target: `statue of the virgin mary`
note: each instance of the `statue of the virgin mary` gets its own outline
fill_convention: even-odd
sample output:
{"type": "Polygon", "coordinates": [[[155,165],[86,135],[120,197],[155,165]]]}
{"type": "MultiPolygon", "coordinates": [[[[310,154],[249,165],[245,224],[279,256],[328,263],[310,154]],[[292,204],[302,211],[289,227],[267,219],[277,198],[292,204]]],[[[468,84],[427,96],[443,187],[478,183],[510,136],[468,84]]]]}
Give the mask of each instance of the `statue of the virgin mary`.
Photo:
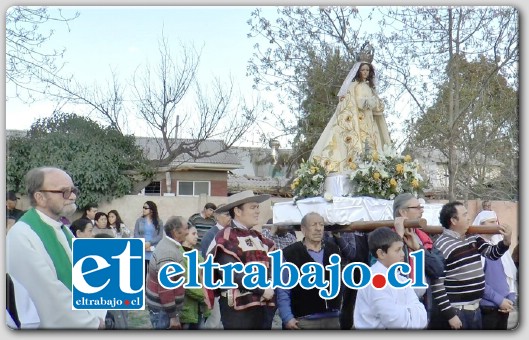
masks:
{"type": "Polygon", "coordinates": [[[372,64],[374,48],[366,41],[357,55],[356,61],[338,92],[339,102],[335,112],[331,118],[312,151],[310,158],[315,160],[324,166],[330,172],[344,172],[354,169],[359,156],[363,153],[367,145],[371,151],[382,151],[384,145],[391,145],[387,124],[383,115],[384,104],[377,94],[375,71],[372,64]]]}

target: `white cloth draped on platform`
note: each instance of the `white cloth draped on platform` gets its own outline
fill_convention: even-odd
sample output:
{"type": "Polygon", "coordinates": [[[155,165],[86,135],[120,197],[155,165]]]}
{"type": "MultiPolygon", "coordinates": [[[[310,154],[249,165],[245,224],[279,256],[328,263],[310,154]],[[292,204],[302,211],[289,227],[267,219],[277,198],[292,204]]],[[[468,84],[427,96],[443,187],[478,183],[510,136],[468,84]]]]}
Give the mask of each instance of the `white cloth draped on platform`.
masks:
{"type": "MultiPolygon", "coordinates": [[[[295,204],[292,202],[278,202],[273,205],[273,219],[274,223],[299,224],[303,216],[310,212],[317,212],[323,217],[326,224],[339,224],[343,225],[358,221],[366,221],[393,220],[393,201],[360,196],[362,197],[333,197],[332,202],[328,202],[322,197],[315,197],[298,200],[295,204]]],[[[425,212],[428,211],[428,216],[422,215],[427,220],[427,225],[439,225],[439,214],[442,204],[424,204],[425,208],[425,212]]]]}

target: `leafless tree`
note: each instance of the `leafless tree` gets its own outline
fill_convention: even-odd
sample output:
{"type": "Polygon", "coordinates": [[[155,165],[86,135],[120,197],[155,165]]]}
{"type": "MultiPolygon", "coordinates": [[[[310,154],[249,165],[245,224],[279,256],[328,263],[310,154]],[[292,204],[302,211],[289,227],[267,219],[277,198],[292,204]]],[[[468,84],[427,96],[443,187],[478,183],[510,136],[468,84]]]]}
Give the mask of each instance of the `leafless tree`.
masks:
{"type": "MultiPolygon", "coordinates": [[[[68,30],[69,23],[79,16],[79,12],[68,17],[64,17],[60,9],[55,11],[46,7],[11,6],[6,12],[6,84],[14,86],[6,94],[7,99],[15,97],[23,101],[32,102],[49,90],[49,83],[43,80],[55,79],[59,81],[59,73],[63,66],[59,59],[63,57],[65,50],[48,49],[45,44],[50,40],[54,32],[51,28],[46,32],[47,25],[56,22],[62,22],[68,30]],[[39,86],[35,86],[36,81],[40,81],[39,86]]],[[[67,80],[63,78],[61,82],[67,80]]]]}
{"type": "Polygon", "coordinates": [[[253,124],[259,104],[258,100],[247,105],[243,98],[236,94],[233,79],[226,84],[215,78],[209,85],[198,84],[197,77],[201,54],[194,47],[179,43],[177,54],[172,52],[167,39],[162,35],[159,44],[159,61],[153,66],[147,63],[137,67],[128,86],[123,84],[116,73],[112,70],[112,79],[104,86],[82,84],[73,79],[61,80],[51,79],[48,84],[58,90],[54,97],[64,103],[86,105],[90,112],[123,133],[128,132],[128,125],[132,119],[137,118],[136,125],[141,124],[146,127],[149,136],[156,137],[157,149],[156,167],[177,166],[182,163],[222,153],[234,145],[253,124]],[[201,146],[204,141],[212,138],[223,140],[222,147],[212,150],[201,146]],[[194,93],[196,102],[190,110],[186,104],[194,93]]]}
{"type": "Polygon", "coordinates": [[[160,150],[165,150],[160,155],[157,166],[163,167],[171,164],[175,165],[174,160],[179,156],[180,163],[204,157],[214,156],[231,148],[236,141],[240,139],[252,124],[255,119],[255,111],[258,105],[254,103],[250,108],[235,92],[233,80],[226,84],[215,78],[209,86],[197,83],[197,73],[200,60],[200,54],[195,48],[180,44],[178,52],[178,58],[174,58],[166,38],[162,37],[159,44],[160,59],[156,69],[146,66],[137,70],[133,77],[132,86],[132,95],[138,118],[146,124],[154,135],[161,135],[160,150]],[[214,150],[210,150],[200,146],[204,141],[212,138],[223,140],[224,147],[214,150]],[[191,92],[195,93],[195,103],[191,109],[182,109],[184,100],[191,92]]]}

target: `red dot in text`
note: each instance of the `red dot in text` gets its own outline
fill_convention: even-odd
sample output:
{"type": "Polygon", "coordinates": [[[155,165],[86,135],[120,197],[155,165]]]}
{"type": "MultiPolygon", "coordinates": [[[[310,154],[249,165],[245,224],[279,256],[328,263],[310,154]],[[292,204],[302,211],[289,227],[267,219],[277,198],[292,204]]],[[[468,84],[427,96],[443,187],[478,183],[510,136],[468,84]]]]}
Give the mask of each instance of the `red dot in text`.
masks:
{"type": "Polygon", "coordinates": [[[372,283],[375,288],[382,288],[386,285],[386,281],[385,277],[381,274],[377,274],[373,276],[372,283]]]}
{"type": "Polygon", "coordinates": [[[128,300],[126,300],[124,301],[125,305],[129,305],[130,303],[130,301],[128,300]]]}

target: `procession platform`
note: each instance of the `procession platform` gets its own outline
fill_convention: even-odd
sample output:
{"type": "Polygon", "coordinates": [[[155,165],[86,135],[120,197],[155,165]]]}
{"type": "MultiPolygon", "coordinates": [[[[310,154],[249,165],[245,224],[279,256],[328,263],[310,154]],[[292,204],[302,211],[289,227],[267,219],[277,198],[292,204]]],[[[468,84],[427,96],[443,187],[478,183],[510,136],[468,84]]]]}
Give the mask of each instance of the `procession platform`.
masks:
{"type": "MultiPolygon", "coordinates": [[[[323,217],[326,224],[331,225],[346,225],[353,222],[362,221],[370,221],[393,220],[393,200],[387,200],[361,196],[357,197],[348,197],[334,196],[331,201],[327,201],[324,197],[313,197],[300,200],[293,202],[278,202],[273,205],[273,223],[299,225],[303,216],[310,212],[317,212],[323,217]]],[[[424,207],[423,218],[427,220],[428,225],[436,226],[440,225],[439,220],[439,213],[443,204],[435,203],[429,204],[425,202],[424,207]]]]}

